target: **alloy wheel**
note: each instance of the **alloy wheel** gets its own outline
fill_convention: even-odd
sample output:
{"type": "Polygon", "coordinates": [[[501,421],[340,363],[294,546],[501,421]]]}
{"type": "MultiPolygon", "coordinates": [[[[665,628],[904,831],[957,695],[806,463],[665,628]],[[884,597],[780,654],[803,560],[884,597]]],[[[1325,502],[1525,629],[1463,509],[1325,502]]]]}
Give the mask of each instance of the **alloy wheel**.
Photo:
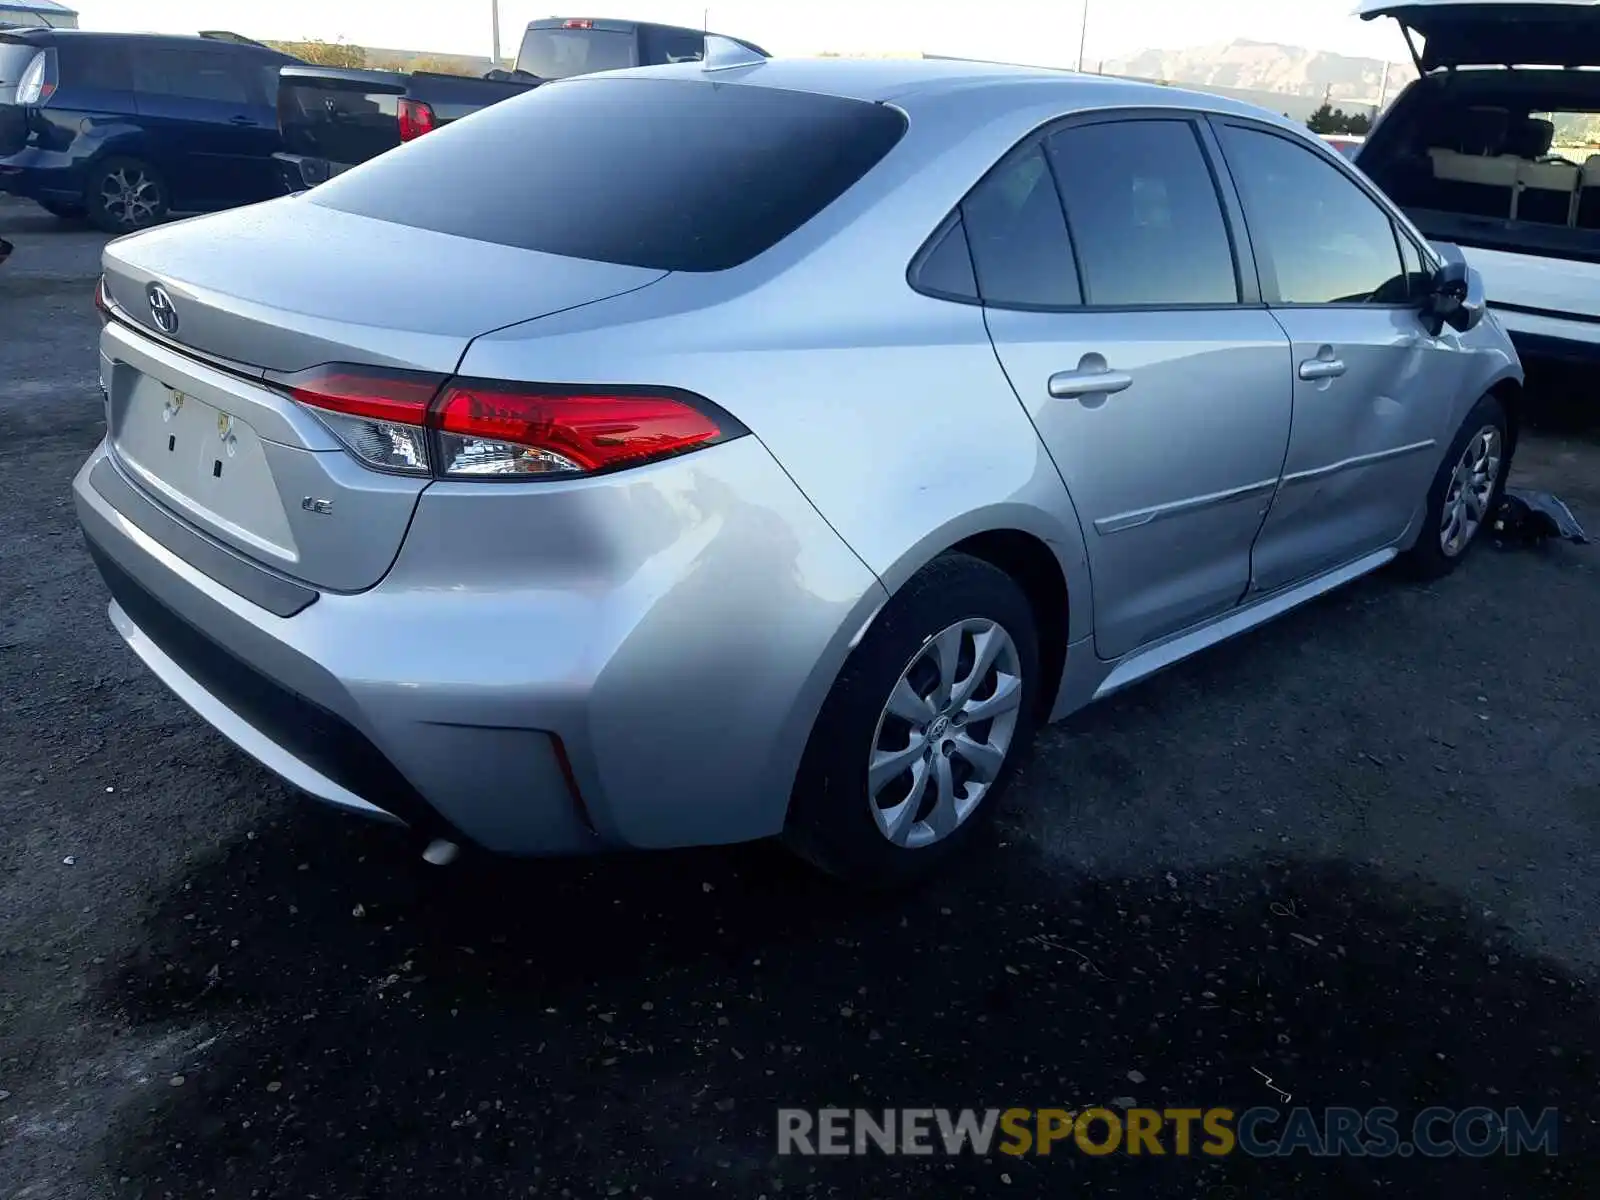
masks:
{"type": "Polygon", "coordinates": [[[105,175],[101,185],[102,208],[119,224],[136,228],[148,223],[159,214],[161,201],[160,186],[144,170],[135,168],[120,168],[105,175]]]}
{"type": "Polygon", "coordinates": [[[867,766],[869,804],[880,832],[893,844],[910,849],[931,845],[949,836],[975,812],[1001,773],[1015,736],[1023,693],[1020,657],[1012,636],[996,621],[971,617],[952,624],[925,643],[905,667],[879,717],[867,766]]]}
{"type": "Polygon", "coordinates": [[[1502,460],[1502,433],[1497,427],[1490,425],[1482,428],[1470,439],[1451,476],[1443,506],[1439,531],[1440,547],[1446,557],[1455,558],[1463,552],[1488,518],[1488,510],[1498,483],[1502,460]]]}

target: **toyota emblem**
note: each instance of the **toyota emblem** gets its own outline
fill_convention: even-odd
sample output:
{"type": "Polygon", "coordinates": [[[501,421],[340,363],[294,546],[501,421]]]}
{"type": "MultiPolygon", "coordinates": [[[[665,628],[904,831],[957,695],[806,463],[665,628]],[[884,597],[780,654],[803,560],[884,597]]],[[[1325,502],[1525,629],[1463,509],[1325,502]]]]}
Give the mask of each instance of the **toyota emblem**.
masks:
{"type": "Polygon", "coordinates": [[[156,283],[151,283],[147,288],[146,294],[153,322],[159,330],[168,335],[175,335],[179,325],[179,319],[170,296],[164,287],[156,283]]]}

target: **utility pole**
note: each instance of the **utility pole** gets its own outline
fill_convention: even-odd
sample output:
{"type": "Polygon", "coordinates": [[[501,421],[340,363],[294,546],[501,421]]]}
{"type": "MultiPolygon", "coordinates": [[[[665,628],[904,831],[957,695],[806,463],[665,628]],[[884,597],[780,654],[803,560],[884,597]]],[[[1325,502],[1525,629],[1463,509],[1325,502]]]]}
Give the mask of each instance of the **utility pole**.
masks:
{"type": "Polygon", "coordinates": [[[1078,72],[1082,73],[1084,69],[1086,38],[1089,15],[1089,0],[1083,0],[1081,31],[1077,67],[1078,72]]]}
{"type": "Polygon", "coordinates": [[[501,59],[499,0],[490,0],[492,27],[492,47],[493,69],[499,70],[502,66],[501,59]]]}

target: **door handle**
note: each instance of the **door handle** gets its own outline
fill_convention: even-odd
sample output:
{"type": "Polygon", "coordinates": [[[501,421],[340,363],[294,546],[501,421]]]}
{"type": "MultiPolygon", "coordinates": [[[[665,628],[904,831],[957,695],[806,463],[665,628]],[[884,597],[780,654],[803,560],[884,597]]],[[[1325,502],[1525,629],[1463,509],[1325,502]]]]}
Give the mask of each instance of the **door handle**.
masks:
{"type": "Polygon", "coordinates": [[[1079,370],[1054,373],[1048,380],[1048,393],[1052,398],[1062,399],[1121,392],[1130,387],[1133,381],[1130,374],[1106,369],[1096,370],[1079,370]]]}
{"type": "Polygon", "coordinates": [[[1347,369],[1343,361],[1335,358],[1314,358],[1300,362],[1298,370],[1299,379],[1309,381],[1335,378],[1344,375],[1347,369]]]}

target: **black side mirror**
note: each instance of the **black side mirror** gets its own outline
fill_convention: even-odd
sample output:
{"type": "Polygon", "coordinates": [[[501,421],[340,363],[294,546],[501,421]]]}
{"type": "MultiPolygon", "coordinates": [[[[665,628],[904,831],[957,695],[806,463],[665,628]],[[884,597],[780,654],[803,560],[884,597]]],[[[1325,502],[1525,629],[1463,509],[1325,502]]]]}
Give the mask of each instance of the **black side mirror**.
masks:
{"type": "Polygon", "coordinates": [[[1481,322],[1486,310],[1486,302],[1481,275],[1476,269],[1468,265],[1455,247],[1440,247],[1446,254],[1446,261],[1434,275],[1422,311],[1422,321],[1430,336],[1437,337],[1446,325],[1462,333],[1468,332],[1481,322]]]}

